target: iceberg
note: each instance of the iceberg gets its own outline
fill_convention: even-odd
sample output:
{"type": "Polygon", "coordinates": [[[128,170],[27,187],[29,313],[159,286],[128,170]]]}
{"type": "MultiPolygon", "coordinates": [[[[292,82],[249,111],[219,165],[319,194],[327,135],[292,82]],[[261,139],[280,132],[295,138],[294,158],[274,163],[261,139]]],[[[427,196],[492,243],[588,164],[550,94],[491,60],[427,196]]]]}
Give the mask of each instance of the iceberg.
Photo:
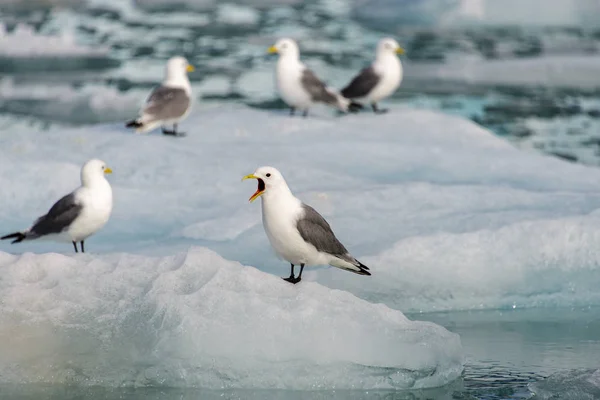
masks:
{"type": "Polygon", "coordinates": [[[60,384],[111,387],[193,387],[211,389],[284,389],[311,390],[334,389],[405,389],[443,386],[461,375],[464,361],[459,336],[433,323],[410,321],[400,312],[381,304],[371,304],[346,292],[330,289],[316,283],[293,286],[279,278],[225,259],[205,248],[192,248],[188,252],[164,257],[154,257],[126,254],[64,256],[56,253],[12,255],[0,252],[0,295],[3,300],[0,304],[0,384],[60,384]]]}
{"type": "MultiPolygon", "coordinates": [[[[160,258],[186,252],[192,246],[207,247],[228,259],[280,276],[288,274],[288,265],[274,256],[262,227],[259,204],[246,202],[256,188],[239,180],[262,164],[278,167],[297,196],[324,215],[338,237],[354,255],[371,268],[373,276],[366,279],[335,269],[321,267],[304,270],[303,278],[348,291],[368,301],[384,303],[404,312],[589,305],[600,305],[598,268],[600,264],[600,170],[519,149],[469,120],[429,111],[398,108],[385,115],[365,114],[334,117],[325,109],[314,109],[310,118],[290,118],[285,111],[261,111],[239,106],[203,109],[198,105],[181,127],[189,136],[175,140],[155,133],[147,136],[131,135],[119,124],[72,128],[51,128],[41,134],[17,123],[18,134],[0,137],[0,216],[6,233],[20,229],[47,210],[49,200],[77,187],[79,165],[88,158],[101,157],[115,171],[111,178],[115,200],[113,216],[104,229],[86,243],[88,251],[101,254],[126,253],[160,258]]],[[[0,242],[0,252],[72,252],[71,247],[49,242],[33,242],[16,245],[0,242]]]]}

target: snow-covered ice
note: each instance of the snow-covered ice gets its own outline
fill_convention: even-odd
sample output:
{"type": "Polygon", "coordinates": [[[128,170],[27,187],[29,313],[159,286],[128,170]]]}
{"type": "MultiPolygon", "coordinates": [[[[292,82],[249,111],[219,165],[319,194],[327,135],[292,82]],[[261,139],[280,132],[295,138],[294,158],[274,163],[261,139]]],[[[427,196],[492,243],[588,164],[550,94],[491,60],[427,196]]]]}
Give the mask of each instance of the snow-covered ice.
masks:
{"type": "Polygon", "coordinates": [[[463,359],[459,336],[431,322],[411,322],[400,312],[381,304],[371,304],[346,292],[333,290],[314,283],[292,286],[278,278],[224,259],[206,248],[193,248],[187,253],[158,258],[125,254],[68,256],[52,253],[42,255],[26,254],[19,256],[0,253],[0,294],[3,300],[0,307],[0,383],[23,384],[39,383],[120,386],[200,387],[214,389],[247,388],[294,389],[404,389],[442,386],[461,375],[463,359]]]}
{"type": "Polygon", "coordinates": [[[38,132],[17,126],[18,133],[0,138],[0,218],[7,233],[19,228],[47,210],[49,199],[78,186],[78,165],[87,158],[100,157],[111,165],[115,204],[112,219],[86,246],[91,254],[73,256],[71,247],[51,242],[0,243],[0,281],[2,335],[18,335],[20,352],[11,352],[11,361],[0,372],[6,381],[99,383],[108,385],[151,384],[270,388],[342,388],[427,387],[446,383],[460,374],[462,355],[458,338],[438,326],[409,321],[399,312],[599,304],[600,264],[600,171],[519,150],[468,120],[428,111],[396,109],[385,115],[362,114],[335,118],[325,109],[315,109],[310,118],[291,118],[286,114],[235,106],[197,110],[180,126],[189,136],[175,139],[158,134],[132,135],[119,124],[38,132]],[[288,273],[288,265],[273,255],[261,225],[259,204],[246,202],[256,186],[239,180],[262,164],[279,167],[295,194],[321,212],[350,251],[371,268],[373,277],[362,277],[332,268],[308,269],[303,283],[293,288],[277,277],[288,273]]]}
{"type": "MultiPolygon", "coordinates": [[[[289,118],[285,112],[268,112],[239,107],[225,107],[207,110],[197,109],[181,127],[189,136],[178,140],[159,135],[141,136],[127,134],[120,124],[73,129],[54,129],[41,133],[19,128],[19,134],[2,137],[0,145],[0,214],[5,232],[16,230],[47,210],[48,200],[78,186],[78,165],[89,157],[101,157],[113,167],[114,208],[112,220],[88,244],[90,251],[101,253],[126,252],[160,257],[186,251],[191,246],[205,246],[225,257],[283,277],[289,268],[271,252],[260,221],[260,205],[246,203],[256,187],[239,179],[261,165],[273,165],[281,170],[294,193],[325,215],[339,238],[353,254],[372,269],[374,275],[368,279],[330,268],[306,269],[305,277],[333,287],[348,290],[371,301],[382,301],[402,311],[416,311],[600,304],[598,265],[600,261],[600,171],[520,150],[468,120],[427,111],[400,109],[379,117],[368,113],[337,118],[318,108],[310,119],[289,118]]],[[[70,253],[71,248],[45,242],[35,242],[19,245],[0,244],[1,252],[52,251],[70,253]]]]}

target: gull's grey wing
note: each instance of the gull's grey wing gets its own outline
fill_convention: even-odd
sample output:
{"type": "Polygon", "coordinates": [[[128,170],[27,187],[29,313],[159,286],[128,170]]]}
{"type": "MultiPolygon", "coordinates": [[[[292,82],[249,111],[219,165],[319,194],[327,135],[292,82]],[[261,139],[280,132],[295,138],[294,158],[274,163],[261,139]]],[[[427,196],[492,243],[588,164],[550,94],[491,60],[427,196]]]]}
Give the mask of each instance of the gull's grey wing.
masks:
{"type": "Polygon", "coordinates": [[[336,237],[327,221],[315,210],[309,206],[303,203],[304,216],[297,221],[297,228],[305,242],[311,244],[319,251],[323,252],[343,258],[348,257],[348,251],[336,237]]]}
{"type": "Polygon", "coordinates": [[[150,116],[156,120],[165,120],[176,119],[184,115],[190,105],[190,98],[184,89],[165,86],[158,86],[151,94],[147,101],[142,113],[150,116]]]}
{"type": "Polygon", "coordinates": [[[60,233],[67,229],[72,222],[79,216],[83,206],[78,202],[74,193],[70,193],[62,198],[54,204],[47,214],[38,218],[30,230],[28,236],[33,236],[37,237],[49,234],[55,234],[60,233]]]}
{"type": "Polygon", "coordinates": [[[377,74],[372,66],[369,66],[361,71],[341,92],[342,95],[347,98],[359,98],[367,96],[380,81],[380,76],[377,74]]]}
{"type": "Polygon", "coordinates": [[[329,104],[338,105],[338,100],[335,94],[331,93],[327,88],[325,84],[321,81],[316,76],[309,68],[305,68],[302,74],[301,78],[301,82],[302,86],[310,95],[312,100],[318,102],[323,102],[329,104]]]}

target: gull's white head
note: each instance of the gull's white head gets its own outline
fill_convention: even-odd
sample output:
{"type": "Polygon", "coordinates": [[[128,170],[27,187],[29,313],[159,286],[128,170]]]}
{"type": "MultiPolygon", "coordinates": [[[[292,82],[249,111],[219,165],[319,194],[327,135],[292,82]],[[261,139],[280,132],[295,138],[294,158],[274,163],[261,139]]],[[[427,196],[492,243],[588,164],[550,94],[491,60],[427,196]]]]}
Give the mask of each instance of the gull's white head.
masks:
{"type": "Polygon", "coordinates": [[[278,40],[275,44],[268,49],[268,53],[276,53],[280,55],[280,57],[288,57],[299,58],[299,49],[297,43],[293,39],[287,38],[283,38],[278,40]]]}
{"type": "Polygon", "coordinates": [[[378,43],[376,53],[377,51],[377,55],[390,54],[404,54],[404,49],[399,45],[397,41],[392,38],[382,38],[378,43]]]}
{"type": "Polygon", "coordinates": [[[188,63],[187,59],[183,57],[177,56],[169,59],[167,63],[166,70],[166,80],[176,80],[184,78],[188,72],[194,71],[194,67],[188,63]]]}
{"type": "Polygon", "coordinates": [[[281,173],[276,168],[267,166],[259,167],[253,174],[250,174],[242,178],[242,180],[251,179],[256,179],[258,182],[258,187],[256,191],[249,199],[250,202],[255,201],[259,196],[275,193],[283,189],[289,192],[289,189],[285,180],[281,173]]]}
{"type": "Polygon", "coordinates": [[[105,162],[97,159],[91,159],[84,164],[81,170],[81,179],[82,185],[88,187],[94,184],[100,180],[105,179],[104,175],[112,173],[111,169],[107,167],[105,162]]]}

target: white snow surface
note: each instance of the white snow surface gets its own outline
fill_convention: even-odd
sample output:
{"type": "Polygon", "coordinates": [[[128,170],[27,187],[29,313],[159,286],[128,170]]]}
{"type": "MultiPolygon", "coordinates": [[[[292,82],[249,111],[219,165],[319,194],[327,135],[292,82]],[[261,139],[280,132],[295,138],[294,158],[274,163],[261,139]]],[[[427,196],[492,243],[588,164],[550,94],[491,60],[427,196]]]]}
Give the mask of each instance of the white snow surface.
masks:
{"type": "MultiPolygon", "coordinates": [[[[86,249],[94,254],[133,253],[143,256],[168,256],[188,251],[191,245],[210,248],[225,258],[285,277],[290,267],[274,255],[262,228],[259,203],[248,204],[247,200],[257,187],[239,179],[262,165],[272,165],[281,170],[294,193],[327,217],[338,237],[356,257],[371,268],[373,277],[363,277],[332,268],[306,269],[304,281],[315,280],[330,287],[347,290],[370,301],[381,302],[403,311],[421,311],[600,304],[600,229],[600,170],[518,150],[488,131],[464,119],[426,111],[396,109],[385,115],[362,114],[337,118],[324,109],[315,109],[310,118],[289,118],[286,111],[268,112],[239,107],[198,109],[180,126],[189,136],[176,139],[156,134],[141,136],[130,134],[120,124],[71,129],[51,129],[42,133],[16,126],[18,134],[2,137],[0,149],[0,216],[6,233],[26,227],[62,194],[78,186],[78,166],[89,157],[102,157],[115,172],[110,178],[115,198],[113,216],[104,229],[86,242],[86,249]]],[[[33,242],[14,245],[0,241],[0,251],[15,253],[56,251],[71,255],[71,247],[50,242],[33,242]]]]}
{"type": "Polygon", "coordinates": [[[381,304],[371,304],[343,291],[332,290],[316,283],[293,286],[276,277],[222,258],[206,248],[193,248],[186,253],[158,258],[128,254],[66,256],[54,253],[36,255],[29,253],[18,256],[0,253],[0,290],[3,300],[0,306],[0,383],[29,383],[126,386],[198,387],[216,389],[241,388],[314,389],[396,389],[441,386],[457,378],[462,371],[463,357],[459,336],[431,322],[411,322],[400,312],[381,304]]]}

